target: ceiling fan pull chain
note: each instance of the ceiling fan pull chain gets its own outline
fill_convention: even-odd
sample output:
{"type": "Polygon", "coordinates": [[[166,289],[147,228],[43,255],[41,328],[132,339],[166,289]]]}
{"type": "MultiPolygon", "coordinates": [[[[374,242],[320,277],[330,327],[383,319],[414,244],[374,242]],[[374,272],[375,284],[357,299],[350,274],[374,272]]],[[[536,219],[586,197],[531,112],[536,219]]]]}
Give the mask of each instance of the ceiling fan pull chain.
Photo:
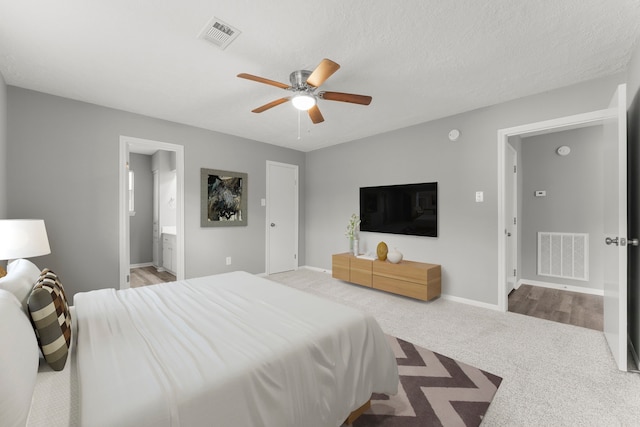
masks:
{"type": "Polygon", "coordinates": [[[297,111],[298,119],[298,132],[297,139],[300,140],[301,138],[300,131],[301,125],[301,121],[300,117],[301,111],[299,110],[297,111]]]}

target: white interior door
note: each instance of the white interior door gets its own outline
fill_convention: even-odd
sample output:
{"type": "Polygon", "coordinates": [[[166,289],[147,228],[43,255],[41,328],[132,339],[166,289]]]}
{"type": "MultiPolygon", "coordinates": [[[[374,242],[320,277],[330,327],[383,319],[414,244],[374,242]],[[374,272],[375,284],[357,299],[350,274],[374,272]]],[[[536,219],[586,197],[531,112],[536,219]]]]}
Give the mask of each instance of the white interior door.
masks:
{"type": "Polygon", "coordinates": [[[612,98],[610,109],[615,113],[615,117],[604,122],[604,177],[605,182],[604,209],[604,242],[607,246],[604,252],[604,333],[618,368],[623,371],[627,371],[627,143],[626,120],[626,85],[620,85],[612,98]]]}
{"type": "Polygon", "coordinates": [[[505,248],[506,260],[505,265],[506,269],[505,273],[507,289],[507,295],[515,288],[517,264],[517,152],[510,144],[506,144],[505,181],[505,204],[506,212],[505,217],[506,221],[505,228],[505,248]]]}
{"type": "Polygon", "coordinates": [[[266,255],[267,275],[297,269],[298,265],[298,166],[267,161],[267,221],[266,228],[267,242],[266,255]]]}

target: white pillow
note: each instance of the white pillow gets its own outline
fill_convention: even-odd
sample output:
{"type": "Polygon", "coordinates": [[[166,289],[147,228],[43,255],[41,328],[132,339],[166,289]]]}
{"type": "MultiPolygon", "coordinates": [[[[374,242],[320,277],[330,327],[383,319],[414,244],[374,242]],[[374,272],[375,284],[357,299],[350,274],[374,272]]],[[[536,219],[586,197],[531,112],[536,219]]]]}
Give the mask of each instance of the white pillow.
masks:
{"type": "Polygon", "coordinates": [[[39,362],[39,349],[33,328],[27,316],[16,297],[10,292],[0,289],[0,342],[2,346],[0,353],[0,418],[2,426],[25,426],[29,412],[36,381],[39,362]]]}
{"type": "Polygon", "coordinates": [[[7,275],[0,279],[0,288],[13,293],[20,302],[25,313],[28,311],[27,302],[33,288],[40,276],[40,269],[30,261],[25,259],[16,259],[8,264],[7,269],[7,275]]]}

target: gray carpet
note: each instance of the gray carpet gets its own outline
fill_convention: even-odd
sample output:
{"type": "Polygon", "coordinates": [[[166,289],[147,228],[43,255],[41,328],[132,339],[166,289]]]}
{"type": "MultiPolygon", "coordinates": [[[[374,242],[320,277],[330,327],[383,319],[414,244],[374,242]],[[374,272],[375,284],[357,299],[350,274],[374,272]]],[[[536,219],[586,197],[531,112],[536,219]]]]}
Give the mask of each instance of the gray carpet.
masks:
{"type": "Polygon", "coordinates": [[[386,333],[500,376],[503,380],[484,418],[482,426],[640,426],[640,375],[618,372],[601,332],[512,313],[503,313],[439,299],[426,303],[334,280],[326,273],[303,269],[297,271],[270,275],[269,279],[358,308],[374,315],[386,333]]]}

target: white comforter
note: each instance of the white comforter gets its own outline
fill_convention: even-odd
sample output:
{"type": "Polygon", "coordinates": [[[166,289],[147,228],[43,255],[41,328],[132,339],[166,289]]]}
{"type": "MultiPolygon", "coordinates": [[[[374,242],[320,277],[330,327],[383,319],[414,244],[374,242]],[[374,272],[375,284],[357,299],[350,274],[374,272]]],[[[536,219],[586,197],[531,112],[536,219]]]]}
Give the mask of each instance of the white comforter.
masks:
{"type": "Polygon", "coordinates": [[[377,322],[364,313],[243,272],[237,272],[116,292],[109,289],[77,294],[75,298],[78,326],[77,362],[80,391],[81,426],[276,426],[339,426],[351,411],[368,400],[372,392],[395,394],[398,386],[397,368],[394,356],[377,322]]]}

